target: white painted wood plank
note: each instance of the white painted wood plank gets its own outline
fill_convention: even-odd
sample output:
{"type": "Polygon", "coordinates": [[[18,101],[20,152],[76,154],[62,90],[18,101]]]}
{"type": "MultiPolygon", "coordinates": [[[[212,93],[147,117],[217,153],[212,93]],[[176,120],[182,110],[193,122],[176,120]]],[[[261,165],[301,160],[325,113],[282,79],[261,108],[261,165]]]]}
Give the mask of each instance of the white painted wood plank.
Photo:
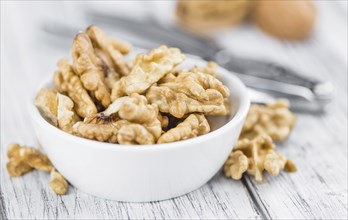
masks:
{"type": "MultiPolygon", "coordinates": [[[[2,55],[1,76],[1,186],[1,204],[7,218],[12,219],[65,219],[69,218],[98,219],[191,219],[205,218],[218,219],[245,218],[250,219],[261,218],[248,194],[246,189],[241,182],[236,182],[225,179],[220,173],[207,184],[199,189],[187,195],[170,200],[150,203],[126,203],[106,200],[83,193],[71,186],[68,195],[62,196],[56,196],[48,188],[49,174],[35,171],[18,178],[10,178],[5,169],[6,159],[6,147],[10,142],[17,141],[21,143],[37,146],[36,140],[31,125],[30,119],[24,104],[30,99],[36,84],[47,76],[51,76],[56,62],[63,54],[67,54],[67,51],[62,51],[54,47],[47,47],[41,40],[32,36],[24,39],[22,28],[10,28],[21,24],[15,23],[8,27],[8,23],[1,27],[6,30],[4,42],[18,41],[18,45],[9,45],[5,43],[1,51],[2,55]]],[[[25,25],[31,25],[30,21],[25,25]]]]}
{"type": "Polygon", "coordinates": [[[236,218],[249,219],[257,219],[261,218],[255,207],[244,186],[239,182],[228,180],[223,177],[221,173],[203,187],[187,195],[170,200],[147,203],[125,203],[101,199],[81,192],[73,187],[69,187],[69,194],[64,196],[56,196],[49,190],[48,183],[49,175],[41,172],[36,171],[19,178],[9,178],[2,165],[1,189],[4,193],[3,197],[5,207],[6,215],[9,219],[28,218],[50,219],[54,218],[67,219],[83,218],[90,219],[123,219],[127,218],[136,219],[205,219],[232,219],[236,218]]]}
{"type": "MultiPolygon", "coordinates": [[[[288,157],[294,160],[298,168],[298,172],[293,174],[283,173],[277,177],[266,176],[266,184],[260,184],[247,179],[252,192],[261,199],[261,205],[268,211],[268,215],[276,219],[282,218],[299,219],[341,219],[347,217],[347,145],[346,136],[341,135],[346,129],[340,120],[329,118],[318,120],[317,116],[299,115],[297,125],[294,132],[291,137],[286,143],[278,145],[278,150],[288,157]],[[330,127],[335,131],[330,131],[331,129],[323,129],[323,127],[330,127]],[[308,135],[309,130],[312,135],[308,135]]],[[[340,117],[344,118],[345,114],[341,111],[337,111],[335,117],[340,117]]]]}

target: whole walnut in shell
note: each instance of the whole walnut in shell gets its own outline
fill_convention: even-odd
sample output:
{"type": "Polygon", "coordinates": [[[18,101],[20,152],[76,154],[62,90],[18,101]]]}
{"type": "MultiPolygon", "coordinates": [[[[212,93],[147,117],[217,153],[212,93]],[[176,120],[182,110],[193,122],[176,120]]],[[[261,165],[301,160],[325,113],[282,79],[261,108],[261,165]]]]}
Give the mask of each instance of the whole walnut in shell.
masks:
{"type": "Polygon", "coordinates": [[[207,1],[200,0],[190,1],[182,0],[178,2],[176,13],[180,24],[191,31],[201,33],[208,32],[226,26],[240,23],[249,14],[250,8],[252,5],[252,1],[248,0],[239,0],[227,1],[223,0],[207,1]]]}
{"type": "Polygon", "coordinates": [[[316,18],[316,10],[314,4],[310,1],[280,1],[282,0],[274,1],[261,0],[256,3],[254,10],[253,17],[255,22],[261,29],[269,34],[282,39],[293,40],[302,40],[309,37],[314,27],[315,22],[316,18]]]}

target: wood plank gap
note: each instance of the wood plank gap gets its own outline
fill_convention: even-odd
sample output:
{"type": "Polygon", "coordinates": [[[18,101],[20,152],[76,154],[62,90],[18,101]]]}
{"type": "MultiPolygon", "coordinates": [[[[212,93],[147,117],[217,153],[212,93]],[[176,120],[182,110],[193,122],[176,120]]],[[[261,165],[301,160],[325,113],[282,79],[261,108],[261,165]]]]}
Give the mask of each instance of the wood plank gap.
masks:
{"type": "Polygon", "coordinates": [[[3,193],[1,189],[1,186],[0,188],[0,220],[6,220],[8,219],[6,214],[6,210],[4,198],[3,193]]]}
{"type": "Polygon", "coordinates": [[[254,203],[254,205],[258,212],[261,214],[263,220],[264,219],[272,219],[272,218],[264,204],[260,198],[254,187],[252,182],[248,176],[244,175],[243,175],[242,179],[242,183],[246,188],[250,196],[250,197],[254,203]]]}

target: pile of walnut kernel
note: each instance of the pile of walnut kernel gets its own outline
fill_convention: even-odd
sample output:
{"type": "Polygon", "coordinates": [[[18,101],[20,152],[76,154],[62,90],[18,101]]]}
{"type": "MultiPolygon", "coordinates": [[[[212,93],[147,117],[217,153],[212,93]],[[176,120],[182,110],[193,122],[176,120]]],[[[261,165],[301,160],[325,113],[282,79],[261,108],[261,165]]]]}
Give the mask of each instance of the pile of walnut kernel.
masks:
{"type": "Polygon", "coordinates": [[[254,176],[256,181],[263,182],[263,171],[265,170],[272,176],[277,176],[282,169],[288,172],[295,172],[297,169],[294,163],[275,151],[276,146],[272,141],[283,141],[288,137],[295,123],[296,119],[294,115],[289,110],[289,104],[287,100],[281,99],[273,103],[270,103],[264,106],[262,105],[251,105],[251,106],[238,141],[224,165],[223,171],[224,169],[225,176],[237,180],[241,179],[244,172],[254,176]]]}
{"type": "MultiPolygon", "coordinates": [[[[174,68],[185,60],[185,56],[177,49],[164,46],[154,49],[147,54],[138,54],[134,60],[126,61],[124,56],[130,52],[130,46],[117,40],[109,38],[101,29],[95,26],[89,26],[85,33],[76,34],[72,47],[72,53],[73,63],[64,58],[58,62],[58,69],[54,74],[53,81],[55,89],[43,88],[36,95],[35,103],[43,116],[53,125],[71,134],[86,138],[105,142],[138,145],[169,143],[199,136],[210,132],[210,126],[205,116],[212,115],[229,115],[228,103],[229,91],[216,77],[216,64],[210,61],[206,67],[194,67],[190,70],[174,68]]],[[[281,170],[296,171],[294,163],[275,151],[273,140],[280,141],[287,138],[295,122],[295,118],[288,108],[288,103],[283,99],[265,106],[252,105],[243,128],[239,141],[231,153],[224,166],[225,175],[234,179],[240,179],[245,171],[254,176],[257,181],[263,181],[263,170],[268,171],[272,176],[278,175],[281,170]]],[[[8,158],[7,169],[11,177],[20,176],[34,169],[52,173],[49,186],[57,194],[65,194],[68,190],[68,183],[64,178],[52,165],[47,156],[34,148],[11,144],[8,148],[8,158]]]]}
{"type": "Polygon", "coordinates": [[[17,177],[29,172],[34,169],[46,172],[50,172],[51,177],[49,184],[54,193],[62,195],[67,193],[68,189],[68,183],[60,173],[55,170],[47,156],[45,155],[37,149],[30,147],[20,146],[19,144],[13,143],[8,146],[7,153],[9,160],[6,167],[11,177],[17,177]]]}
{"type": "Polygon", "coordinates": [[[229,115],[228,101],[229,91],[216,77],[216,64],[210,63],[205,67],[195,67],[191,69],[179,69],[175,67],[186,59],[179,49],[161,46],[152,50],[147,54],[138,54],[134,60],[128,62],[123,56],[130,52],[130,47],[126,44],[110,38],[99,28],[95,26],[89,26],[85,32],[77,34],[72,45],[72,64],[66,59],[60,60],[53,81],[55,89],[42,88],[36,96],[35,103],[45,118],[54,125],[71,134],[90,139],[106,142],[123,144],[142,145],[179,141],[205,134],[211,131],[206,115],[229,115]]]}

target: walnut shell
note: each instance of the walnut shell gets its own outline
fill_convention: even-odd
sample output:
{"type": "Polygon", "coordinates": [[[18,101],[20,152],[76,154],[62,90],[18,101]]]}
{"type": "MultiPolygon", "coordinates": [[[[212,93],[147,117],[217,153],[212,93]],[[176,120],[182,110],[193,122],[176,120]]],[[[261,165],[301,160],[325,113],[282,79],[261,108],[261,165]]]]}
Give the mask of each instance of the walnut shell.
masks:
{"type": "Polygon", "coordinates": [[[316,18],[316,9],[312,1],[275,1],[259,0],[254,9],[253,16],[255,23],[264,31],[269,34],[282,39],[291,40],[301,40],[305,39],[310,36],[314,27],[315,22],[316,18]]]}
{"type": "Polygon", "coordinates": [[[244,19],[249,13],[252,3],[252,1],[248,0],[220,1],[222,0],[214,1],[204,1],[200,0],[196,1],[190,1],[180,0],[177,5],[176,13],[177,15],[179,24],[184,27],[194,32],[206,32],[231,25],[238,24],[244,20],[244,19]]]}

